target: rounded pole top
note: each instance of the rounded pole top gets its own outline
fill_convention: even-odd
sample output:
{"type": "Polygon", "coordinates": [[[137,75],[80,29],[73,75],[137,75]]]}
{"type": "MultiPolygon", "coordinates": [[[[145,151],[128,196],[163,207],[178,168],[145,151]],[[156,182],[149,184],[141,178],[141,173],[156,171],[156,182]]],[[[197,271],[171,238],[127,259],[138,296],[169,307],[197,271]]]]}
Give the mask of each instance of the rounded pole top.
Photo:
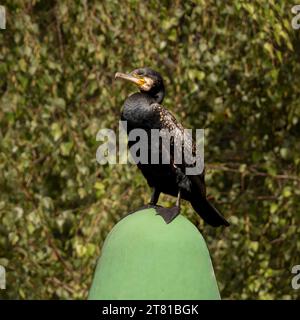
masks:
{"type": "Polygon", "coordinates": [[[187,219],[181,215],[175,218],[170,224],[166,224],[154,209],[146,209],[127,216],[117,223],[106,238],[97,266],[88,299],[98,300],[107,299],[214,299],[221,299],[209,253],[204,239],[196,227],[187,219]]]}

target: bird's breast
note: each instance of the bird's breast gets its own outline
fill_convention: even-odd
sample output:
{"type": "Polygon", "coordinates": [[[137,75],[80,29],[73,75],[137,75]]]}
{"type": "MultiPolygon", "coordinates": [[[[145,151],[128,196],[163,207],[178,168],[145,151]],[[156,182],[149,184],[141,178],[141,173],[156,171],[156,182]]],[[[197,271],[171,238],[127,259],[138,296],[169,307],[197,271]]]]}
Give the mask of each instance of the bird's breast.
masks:
{"type": "Polygon", "coordinates": [[[128,127],[132,129],[158,129],[160,126],[160,116],[152,106],[152,102],[150,98],[143,94],[139,93],[134,94],[127,98],[124,104],[121,117],[122,120],[127,122],[128,127]]]}

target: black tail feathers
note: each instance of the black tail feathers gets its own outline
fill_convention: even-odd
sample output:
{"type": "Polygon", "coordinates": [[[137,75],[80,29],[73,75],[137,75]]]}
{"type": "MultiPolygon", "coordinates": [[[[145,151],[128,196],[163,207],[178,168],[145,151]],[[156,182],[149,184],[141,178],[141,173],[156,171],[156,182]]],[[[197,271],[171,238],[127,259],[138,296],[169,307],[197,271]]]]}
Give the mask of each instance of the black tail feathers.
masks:
{"type": "Polygon", "coordinates": [[[205,222],[214,227],[217,227],[222,225],[227,226],[231,225],[229,223],[219,212],[207,199],[203,199],[199,200],[199,198],[196,200],[191,200],[191,204],[194,209],[200,216],[205,222]]]}

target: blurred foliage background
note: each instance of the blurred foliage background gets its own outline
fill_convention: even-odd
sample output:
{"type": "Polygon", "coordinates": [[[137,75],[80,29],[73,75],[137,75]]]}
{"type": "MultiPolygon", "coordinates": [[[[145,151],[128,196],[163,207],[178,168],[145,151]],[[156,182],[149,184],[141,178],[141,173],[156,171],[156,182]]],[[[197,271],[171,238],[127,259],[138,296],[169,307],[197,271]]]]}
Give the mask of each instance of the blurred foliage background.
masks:
{"type": "MultiPolygon", "coordinates": [[[[164,104],[189,128],[206,128],[205,160],[207,168],[207,185],[210,198],[231,223],[231,228],[215,229],[204,224],[185,202],[183,211],[201,230],[209,246],[223,299],[299,299],[299,292],[291,288],[291,266],[299,264],[300,236],[300,176],[300,121],[300,31],[291,28],[293,2],[269,0],[239,1],[206,0],[190,1],[140,1],[134,0],[90,1],[2,0],[7,12],[7,29],[0,31],[0,262],[7,269],[7,290],[0,290],[1,297],[19,299],[86,299],[101,245],[109,231],[124,214],[148,202],[150,192],[143,177],[133,165],[99,166],[95,158],[97,148],[96,133],[101,128],[117,128],[123,100],[136,88],[113,80],[115,71],[128,71],[141,66],[148,66],[160,71],[165,78],[167,94],[164,104]]],[[[172,205],[175,200],[163,195],[161,205],[172,205]]]]}

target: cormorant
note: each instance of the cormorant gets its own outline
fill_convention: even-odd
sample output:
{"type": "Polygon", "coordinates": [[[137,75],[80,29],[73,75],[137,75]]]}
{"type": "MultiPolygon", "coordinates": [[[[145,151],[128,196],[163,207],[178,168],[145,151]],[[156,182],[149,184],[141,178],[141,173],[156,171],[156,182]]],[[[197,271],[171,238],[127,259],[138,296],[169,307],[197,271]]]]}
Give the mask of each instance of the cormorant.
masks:
{"type": "MultiPolygon", "coordinates": [[[[148,207],[154,207],[159,214],[163,217],[166,223],[170,222],[180,213],[180,202],[181,198],[189,201],[194,209],[203,219],[207,223],[212,226],[217,227],[222,225],[226,226],[230,225],[226,220],[210,202],[206,199],[206,190],[204,176],[204,171],[198,175],[187,175],[184,170],[188,165],[185,161],[180,165],[174,163],[174,149],[170,148],[170,163],[167,164],[163,163],[153,164],[137,163],[138,168],[141,170],[149,185],[153,190],[152,196],[148,207]],[[168,194],[177,197],[176,206],[169,208],[164,208],[157,205],[160,193],[168,194]]],[[[121,78],[132,82],[138,86],[140,91],[129,96],[125,101],[121,115],[121,121],[127,121],[127,134],[133,129],[144,129],[148,133],[153,129],[165,129],[174,133],[183,139],[184,128],[168,110],[161,105],[165,95],[165,89],[163,79],[159,73],[149,68],[139,68],[128,74],[117,72],[114,78],[121,78]]],[[[151,141],[148,137],[148,151],[151,151],[151,141]]],[[[134,143],[129,140],[128,144],[130,148],[134,143]]],[[[195,145],[192,141],[192,147],[194,151],[195,145]]],[[[162,144],[158,152],[161,153],[162,144]]]]}

